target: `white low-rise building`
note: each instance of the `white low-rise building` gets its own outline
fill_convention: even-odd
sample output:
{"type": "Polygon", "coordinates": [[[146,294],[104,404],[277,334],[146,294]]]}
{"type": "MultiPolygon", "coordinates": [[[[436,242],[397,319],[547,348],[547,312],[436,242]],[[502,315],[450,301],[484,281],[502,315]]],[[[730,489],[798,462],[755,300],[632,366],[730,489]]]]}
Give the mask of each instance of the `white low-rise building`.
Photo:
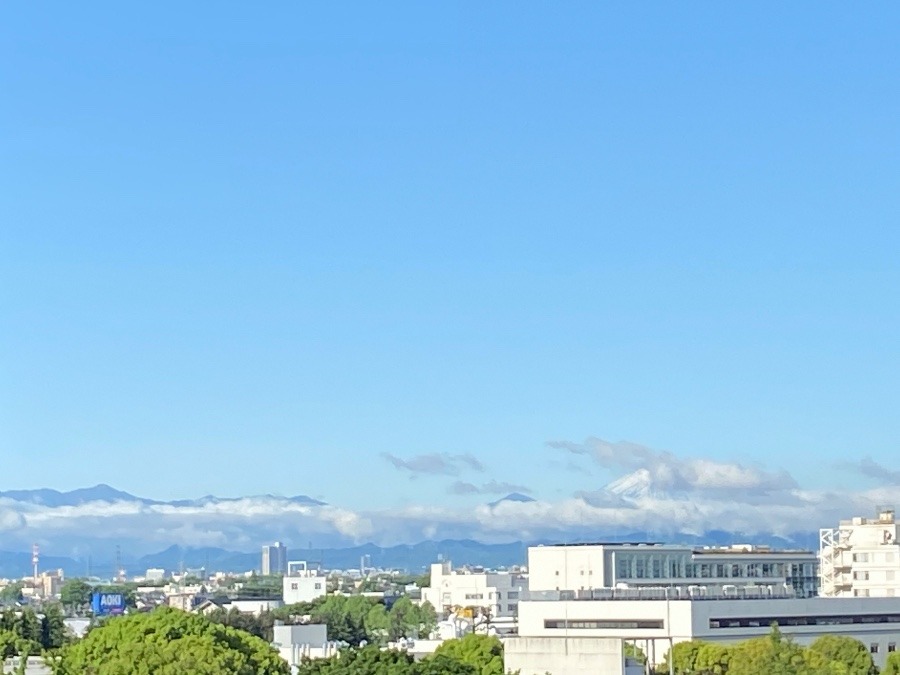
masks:
{"type": "Polygon", "coordinates": [[[338,645],[327,640],[327,625],[320,624],[284,625],[276,622],[273,628],[273,645],[279,652],[282,658],[291,666],[292,670],[306,659],[327,658],[337,653],[338,645]]]}
{"type": "Polygon", "coordinates": [[[327,594],[327,580],[325,576],[319,574],[319,570],[309,567],[305,561],[293,561],[288,564],[288,574],[283,577],[283,601],[285,605],[307,602],[311,602],[327,594]]]}
{"type": "MultiPolygon", "coordinates": [[[[587,596],[577,600],[559,599],[559,595],[549,592],[519,603],[519,636],[566,639],[574,637],[603,638],[631,641],[643,649],[652,663],[661,663],[673,643],[695,639],[715,642],[734,643],[768,634],[773,623],[786,635],[805,645],[824,635],[842,635],[857,639],[867,646],[877,666],[883,666],[887,655],[895,650],[900,642],[900,598],[804,598],[782,597],[748,598],[711,594],[665,599],[666,590],[674,597],[672,589],[647,589],[624,595],[619,591],[610,591],[608,599],[591,599],[587,596]]],[[[565,675],[566,670],[548,669],[556,675],[565,675]]]]}
{"type": "Polygon", "coordinates": [[[502,571],[498,572],[484,571],[477,572],[467,569],[454,570],[450,562],[431,564],[430,573],[430,586],[422,589],[421,598],[422,602],[429,602],[439,614],[445,616],[454,611],[467,610],[470,616],[483,616],[489,619],[498,619],[515,616],[521,592],[527,589],[527,579],[522,573],[502,571]]]}

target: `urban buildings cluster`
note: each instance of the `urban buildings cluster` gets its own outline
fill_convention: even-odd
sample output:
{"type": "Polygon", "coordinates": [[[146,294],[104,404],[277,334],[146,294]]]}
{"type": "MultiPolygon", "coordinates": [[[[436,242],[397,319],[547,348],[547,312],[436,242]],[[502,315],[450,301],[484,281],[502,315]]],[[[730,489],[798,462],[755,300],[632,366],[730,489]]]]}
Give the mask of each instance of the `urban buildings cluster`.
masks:
{"type": "MultiPolygon", "coordinates": [[[[860,639],[880,666],[900,641],[900,528],[891,509],[881,509],[874,518],[856,517],[820,532],[820,550],[775,550],[760,546],[696,547],[639,541],[530,546],[525,565],[498,570],[467,566],[455,569],[449,560],[432,563],[423,586],[394,582],[401,577],[397,571],[375,570],[363,559],[358,570],[321,570],[317,564],[290,560],[287,547],[279,542],[262,548],[259,572],[281,585],[268,585],[269,594],[245,598],[239,591],[257,577],[256,570],[239,576],[195,570],[172,574],[153,568],[132,580],[136,610],[163,604],[186,611],[208,613],[221,609],[257,614],[286,605],[312,602],[331,593],[362,593],[389,603],[400,594],[433,606],[440,620],[430,640],[407,640],[396,646],[424,655],[445,640],[473,631],[494,634],[503,640],[507,669],[526,675],[568,675],[587,671],[633,675],[643,668],[625,656],[629,642],[641,650],[651,664],[660,664],[675,643],[695,639],[729,644],[766,634],[774,623],[802,645],[824,635],[842,635],[860,639]]],[[[339,646],[329,641],[326,625],[275,625],[274,644],[288,662],[332,654],[339,646]]],[[[34,574],[22,580],[0,582],[0,586],[18,583],[24,603],[58,597],[64,581],[62,571],[38,573],[35,566],[34,574]]]]}

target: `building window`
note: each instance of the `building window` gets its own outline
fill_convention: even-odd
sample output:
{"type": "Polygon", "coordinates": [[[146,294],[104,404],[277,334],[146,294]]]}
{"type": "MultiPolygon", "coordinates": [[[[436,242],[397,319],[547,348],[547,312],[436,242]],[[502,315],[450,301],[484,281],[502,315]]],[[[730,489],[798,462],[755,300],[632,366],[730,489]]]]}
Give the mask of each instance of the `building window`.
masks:
{"type": "Polygon", "coordinates": [[[315,583],[314,587],[316,591],[317,590],[321,590],[322,586],[322,584],[320,583],[315,583]]]}
{"type": "Polygon", "coordinates": [[[292,583],[291,586],[291,590],[298,590],[298,584],[296,583],[292,583]]]}
{"type": "Polygon", "coordinates": [[[852,561],[855,562],[868,563],[869,559],[868,553],[854,553],[852,556],[852,561]]]}
{"type": "Polygon", "coordinates": [[[663,620],[631,620],[625,619],[619,620],[614,619],[610,620],[544,620],[544,629],[656,629],[663,629],[663,620]]]}
{"type": "Polygon", "coordinates": [[[514,604],[508,604],[507,607],[507,611],[511,611],[509,612],[515,611],[516,607],[516,605],[514,604]]]}
{"type": "Polygon", "coordinates": [[[858,615],[830,615],[808,616],[767,616],[745,617],[710,618],[708,626],[712,629],[758,627],[765,627],[777,623],[780,627],[811,626],[859,625],[876,624],[900,624],[900,614],[860,614],[858,615]]]}
{"type": "Polygon", "coordinates": [[[894,642],[889,642],[888,645],[887,650],[888,652],[892,652],[896,651],[896,643],[894,642]]]}
{"type": "Polygon", "coordinates": [[[878,652],[878,643],[871,643],[870,646],[870,653],[875,654],[879,653],[878,652]]]}

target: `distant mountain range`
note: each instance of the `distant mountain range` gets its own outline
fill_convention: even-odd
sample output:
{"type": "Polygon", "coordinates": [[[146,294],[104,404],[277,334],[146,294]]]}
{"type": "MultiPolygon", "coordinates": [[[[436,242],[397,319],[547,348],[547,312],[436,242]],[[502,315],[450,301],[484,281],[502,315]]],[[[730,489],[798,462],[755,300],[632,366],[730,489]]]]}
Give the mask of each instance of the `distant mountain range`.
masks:
{"type": "MultiPolygon", "coordinates": [[[[289,549],[289,558],[319,565],[324,569],[358,569],[363,556],[368,556],[367,564],[374,567],[405,570],[411,573],[424,573],[430,564],[443,560],[451,561],[455,566],[478,565],[495,568],[526,564],[528,545],[551,544],[557,541],[515,542],[500,544],[487,544],[469,540],[423,541],[417,544],[382,547],[371,544],[342,548],[321,548],[289,549]]],[[[139,575],[149,568],[161,568],[171,572],[202,567],[210,571],[241,572],[260,569],[261,552],[239,552],[213,547],[190,547],[172,546],[164,550],[137,558],[123,558],[123,564],[130,575],[139,575]]],[[[113,574],[115,558],[90,560],[59,556],[41,557],[41,569],[63,569],[67,576],[93,576],[109,579],[113,574]]],[[[31,569],[31,554],[27,552],[0,552],[0,577],[17,578],[28,574],[31,569]]],[[[740,542],[776,548],[805,548],[813,551],[817,544],[817,534],[799,533],[789,541],[775,537],[745,539],[740,542]]],[[[685,535],[673,543],[698,546],[723,546],[735,543],[734,534],[725,532],[710,532],[700,536],[685,535]]],[[[654,541],[646,532],[631,532],[615,537],[606,537],[603,541],[654,541]]],[[[584,543],[583,539],[572,539],[568,543],[584,543]]]]}
{"type": "MultiPolygon", "coordinates": [[[[505,544],[484,544],[467,540],[449,541],[428,541],[413,545],[400,545],[385,548],[370,544],[345,548],[305,549],[289,549],[290,560],[303,560],[326,569],[359,569],[363,556],[368,556],[366,565],[383,568],[408,570],[411,574],[424,572],[431,563],[448,559],[455,565],[482,565],[492,567],[502,567],[525,564],[527,545],[521,542],[505,544]]],[[[240,572],[260,569],[261,552],[237,552],[214,547],[197,548],[172,546],[164,550],[137,558],[123,558],[123,565],[129,575],[139,575],[149,568],[161,568],[171,572],[202,567],[211,571],[240,572]]],[[[63,569],[67,576],[96,576],[102,578],[112,578],[116,559],[75,559],[63,556],[41,557],[41,569],[63,569]]],[[[29,574],[31,569],[31,553],[0,551],[0,577],[17,578],[29,574]]]]}
{"type": "Polygon", "coordinates": [[[196,499],[162,501],[142,498],[101,483],[92,487],[63,492],[46,488],[27,490],[0,491],[0,499],[4,499],[50,507],[77,506],[92,502],[135,502],[146,505],[168,505],[177,507],[196,506],[237,501],[249,498],[283,499],[293,503],[322,507],[325,503],[304,495],[289,497],[281,497],[269,494],[248,497],[226,498],[209,495],[196,499]]]}
{"type": "MultiPolygon", "coordinates": [[[[478,564],[495,567],[523,564],[528,543],[604,541],[655,541],[696,545],[763,544],[781,548],[817,548],[816,531],[802,531],[812,519],[794,516],[802,527],[784,527],[784,521],[775,521],[782,536],[773,536],[753,514],[782,514],[778,509],[811,509],[790,494],[770,512],[748,503],[725,500],[698,502],[693,496],[668,493],[646,469],[639,469],[595,491],[577,493],[561,502],[550,503],[516,491],[490,503],[399,507],[355,511],[302,495],[287,497],[269,494],[226,498],[214,496],[166,501],[143,498],[104,484],[66,492],[49,489],[0,491],[0,545],[8,552],[0,552],[0,576],[21,576],[29,572],[31,544],[40,544],[40,568],[63,568],[68,574],[110,577],[117,554],[131,574],[153,567],[176,570],[184,566],[239,572],[258,568],[260,545],[282,540],[289,546],[292,559],[305,559],[333,569],[358,568],[361,556],[368,555],[372,565],[417,571],[442,558],[461,564],[478,564]]],[[[760,493],[760,504],[769,498],[760,493]]]]}

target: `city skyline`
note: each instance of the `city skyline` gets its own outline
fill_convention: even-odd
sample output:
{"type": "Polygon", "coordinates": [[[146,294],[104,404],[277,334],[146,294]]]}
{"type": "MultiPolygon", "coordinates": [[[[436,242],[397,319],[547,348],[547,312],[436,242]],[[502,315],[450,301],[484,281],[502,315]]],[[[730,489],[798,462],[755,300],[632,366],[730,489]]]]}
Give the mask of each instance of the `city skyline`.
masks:
{"type": "MultiPolygon", "coordinates": [[[[473,527],[486,505],[514,491],[538,500],[509,507],[525,525],[597,519],[598,491],[625,476],[646,493],[689,495],[715,509],[737,491],[761,524],[835,493],[856,510],[875,498],[898,502],[896,389],[900,234],[894,224],[898,103],[893,5],[864,14],[835,2],[801,7],[574,7],[564,13],[542,3],[375,8],[269,6],[264,12],[227,4],[212,12],[181,6],[56,5],[53,11],[9,2],[0,9],[0,84],[12,103],[1,110],[0,273],[0,454],[4,459],[3,490],[45,487],[67,490],[102,483],[159,501],[221,495],[307,494],[351,515],[339,526],[368,536],[381,528],[473,527]]],[[[1,532],[21,527],[22,512],[2,503],[1,532]]]]}

